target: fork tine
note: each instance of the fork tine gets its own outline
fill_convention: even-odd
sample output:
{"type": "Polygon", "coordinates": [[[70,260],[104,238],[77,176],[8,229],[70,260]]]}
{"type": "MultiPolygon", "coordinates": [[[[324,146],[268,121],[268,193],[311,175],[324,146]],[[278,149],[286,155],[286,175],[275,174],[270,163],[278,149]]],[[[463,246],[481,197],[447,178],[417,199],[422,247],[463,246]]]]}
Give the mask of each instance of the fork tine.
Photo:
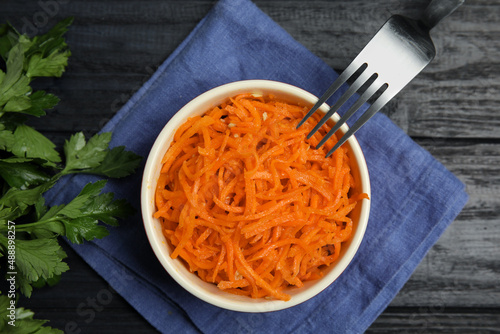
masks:
{"type": "Polygon", "coordinates": [[[354,60],[337,78],[333,83],[327,90],[320,98],[310,110],[298,124],[297,127],[298,128],[305,123],[310,116],[316,112],[316,110],[342,86],[355,72],[359,67],[354,66],[354,60]]]}
{"type": "Polygon", "coordinates": [[[364,84],[369,80],[376,75],[370,76],[369,70],[368,72],[365,67],[363,71],[355,81],[348,89],[336,102],[330,109],[308,134],[307,139],[311,138],[314,133],[319,130],[320,127],[329,119],[330,119],[333,114],[338,111],[341,106],[364,84]]]}
{"type": "MultiPolygon", "coordinates": [[[[363,114],[355,123],[342,137],[327,154],[326,157],[328,157],[336,150],[341,146],[360,128],[372,117],[396,94],[393,92],[386,92],[384,91],[370,107],[363,114]]],[[[378,88],[377,92],[383,89],[387,89],[387,83],[378,88]]]]}
{"type": "Polygon", "coordinates": [[[344,123],[365,103],[376,93],[379,88],[380,87],[373,82],[348,110],[341,118],[332,128],[321,140],[316,147],[316,149],[320,148],[335,132],[337,132],[344,123]]]}

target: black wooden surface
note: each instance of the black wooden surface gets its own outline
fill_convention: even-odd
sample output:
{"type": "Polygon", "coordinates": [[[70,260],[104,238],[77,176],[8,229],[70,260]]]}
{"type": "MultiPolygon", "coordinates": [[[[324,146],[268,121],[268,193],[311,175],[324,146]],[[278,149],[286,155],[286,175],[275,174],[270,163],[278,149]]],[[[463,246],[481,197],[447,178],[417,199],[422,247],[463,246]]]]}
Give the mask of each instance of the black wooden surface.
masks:
{"type": "MultiPolygon", "coordinates": [[[[466,184],[470,199],[464,210],[427,255],[402,290],[369,329],[369,333],[500,333],[500,118],[500,2],[496,0],[468,0],[459,10],[439,25],[432,35],[439,53],[435,60],[382,111],[462,180],[466,184]]],[[[39,130],[46,134],[59,146],[73,132],[82,130],[89,135],[95,133],[148,78],[188,34],[215,3],[210,0],[46,0],[34,1],[0,0],[0,22],[8,21],[30,34],[44,31],[64,17],[75,16],[75,21],[67,37],[72,53],[68,70],[61,79],[40,82],[43,88],[61,97],[61,104],[47,116],[31,123],[39,130]]],[[[340,1],[260,0],[255,3],[300,42],[335,69],[342,70],[391,14],[400,13],[416,16],[423,11],[429,0],[350,0],[340,1]]],[[[67,246],[69,270],[56,287],[38,289],[30,300],[21,299],[21,304],[35,311],[38,318],[50,319],[50,324],[71,333],[153,333],[157,332],[67,246]]]]}

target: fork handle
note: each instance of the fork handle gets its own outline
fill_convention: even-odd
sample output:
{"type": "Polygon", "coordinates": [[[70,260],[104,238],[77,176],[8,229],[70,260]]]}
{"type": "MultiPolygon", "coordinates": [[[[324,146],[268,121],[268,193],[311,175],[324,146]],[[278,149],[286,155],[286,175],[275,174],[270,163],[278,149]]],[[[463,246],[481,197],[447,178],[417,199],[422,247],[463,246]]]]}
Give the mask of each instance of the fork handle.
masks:
{"type": "Polygon", "coordinates": [[[432,0],[431,2],[425,10],[423,16],[421,20],[429,30],[430,30],[435,26],[443,19],[455,11],[459,6],[463,4],[464,0],[432,0]]]}

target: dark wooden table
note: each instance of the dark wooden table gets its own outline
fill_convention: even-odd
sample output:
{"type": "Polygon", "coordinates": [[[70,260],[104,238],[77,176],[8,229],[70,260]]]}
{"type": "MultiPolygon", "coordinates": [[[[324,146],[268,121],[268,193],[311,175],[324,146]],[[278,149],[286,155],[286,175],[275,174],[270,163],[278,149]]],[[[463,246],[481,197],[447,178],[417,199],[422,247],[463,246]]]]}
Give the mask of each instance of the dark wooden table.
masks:
{"type": "MultiPolygon", "coordinates": [[[[466,184],[470,199],[464,210],[428,254],[401,291],[371,327],[368,332],[500,333],[500,7],[499,0],[468,0],[458,11],[439,25],[432,35],[439,52],[436,59],[396,98],[382,110],[411,137],[430,152],[466,184]]],[[[59,147],[70,134],[82,130],[89,135],[95,133],[144,82],[188,34],[213,5],[213,0],[43,0],[37,1],[1,0],[0,5],[0,22],[8,21],[30,33],[43,32],[64,17],[75,16],[75,21],[66,37],[73,53],[69,67],[62,79],[45,81],[44,88],[60,97],[62,102],[51,114],[33,123],[37,129],[48,135],[59,147]]],[[[256,4],[294,37],[335,69],[342,70],[392,13],[419,15],[429,0],[346,0],[342,1],[258,0],[256,4]]],[[[35,311],[38,318],[49,319],[52,326],[64,329],[72,326],[82,333],[155,333],[154,329],[69,248],[65,246],[71,268],[56,287],[38,289],[30,300],[21,299],[21,304],[35,311]],[[105,303],[99,303],[97,299],[103,289],[111,290],[105,303]]]]}

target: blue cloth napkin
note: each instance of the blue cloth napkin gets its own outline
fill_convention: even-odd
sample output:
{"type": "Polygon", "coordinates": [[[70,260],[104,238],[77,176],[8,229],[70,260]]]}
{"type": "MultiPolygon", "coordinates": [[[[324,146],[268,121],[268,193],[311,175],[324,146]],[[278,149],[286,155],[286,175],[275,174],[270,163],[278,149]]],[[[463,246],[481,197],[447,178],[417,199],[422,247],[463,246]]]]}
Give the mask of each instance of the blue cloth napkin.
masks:
{"type": "MultiPolygon", "coordinates": [[[[261,314],[251,314],[227,311],[198,300],[174,282],[159,264],[148,243],[139,213],[111,230],[111,235],[101,240],[73,247],[99,274],[159,331],[167,333],[359,333],[365,331],[390,302],[434,243],[462,209],[468,199],[463,184],[380,112],[358,132],[357,136],[367,161],[372,185],[371,214],[364,241],[353,261],[340,277],[328,288],[311,300],[287,310],[261,314]]],[[[209,89],[222,84],[243,79],[270,79],[293,84],[320,96],[337,76],[333,70],[296,41],[248,0],[220,0],[179,47],[103,129],[113,133],[112,145],[126,145],[128,149],[146,157],[157,135],[168,120],[187,102],[209,89]]],[[[112,191],[120,198],[126,198],[139,210],[141,173],[140,169],[137,174],[124,180],[108,182],[106,191],[112,191]]],[[[50,204],[61,203],[75,194],[94,177],[79,175],[61,180],[47,198],[50,204]]]]}

